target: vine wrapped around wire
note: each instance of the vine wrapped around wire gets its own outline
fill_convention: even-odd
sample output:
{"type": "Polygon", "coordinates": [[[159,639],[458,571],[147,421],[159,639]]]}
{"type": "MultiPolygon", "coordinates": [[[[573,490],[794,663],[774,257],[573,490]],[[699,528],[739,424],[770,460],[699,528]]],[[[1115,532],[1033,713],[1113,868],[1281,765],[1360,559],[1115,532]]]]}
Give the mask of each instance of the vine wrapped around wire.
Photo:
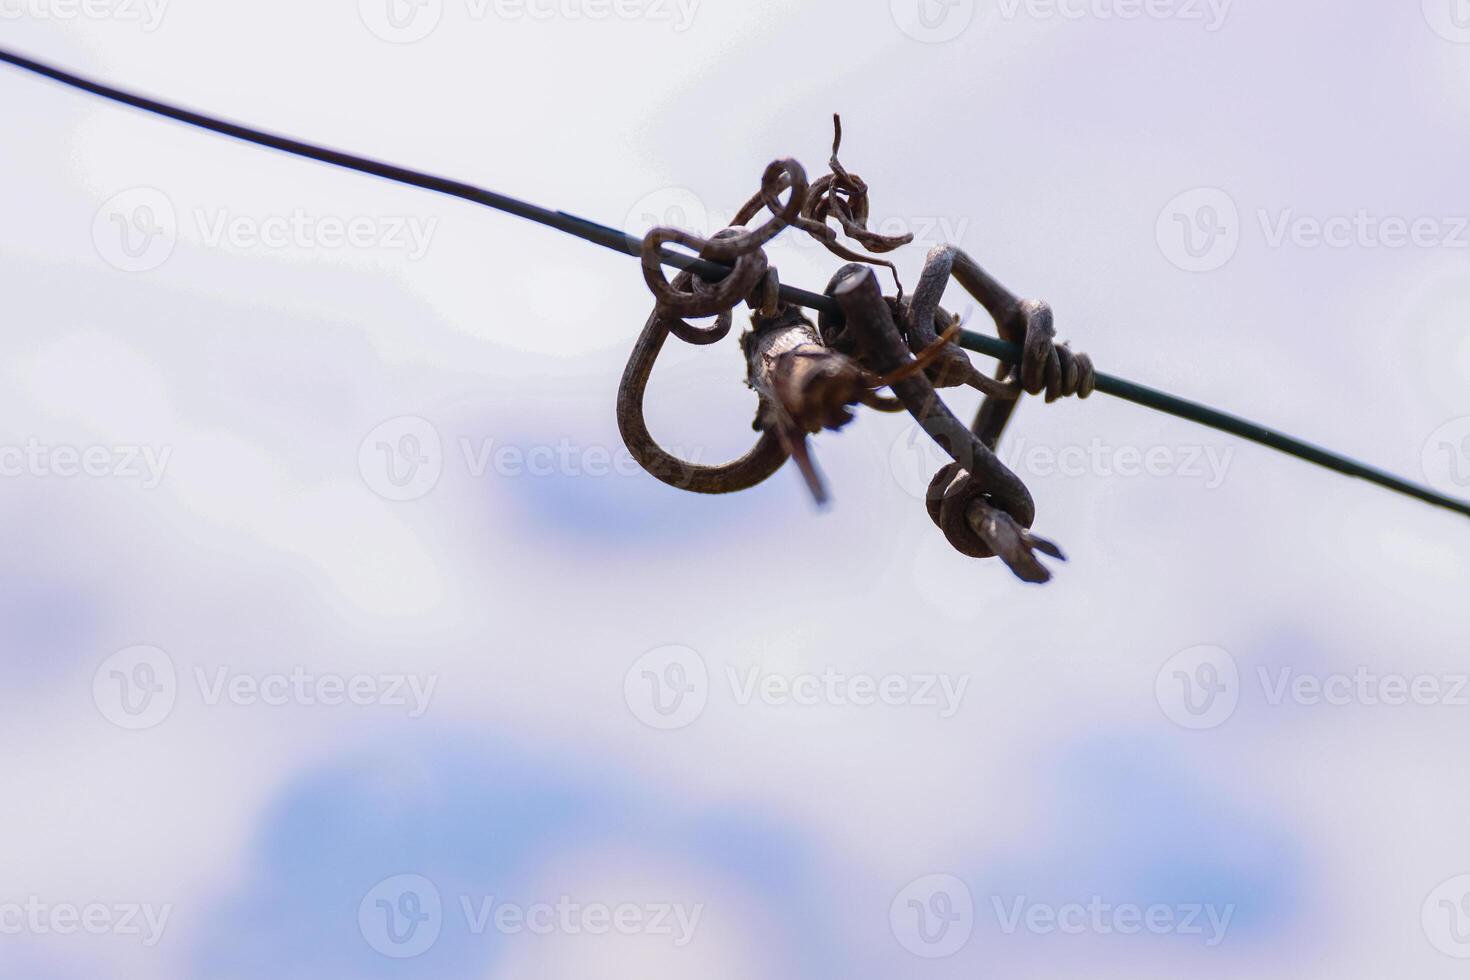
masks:
{"type": "Polygon", "coordinates": [[[818,503],[828,495],[808,448],[807,436],[848,425],[858,404],[882,411],[907,411],[952,460],[935,475],[926,501],[932,519],[959,553],[980,558],[998,556],[1023,580],[1040,583],[1051,579],[1037,553],[1065,560],[1059,547],[1031,532],[1036,506],[1025,484],[997,457],[995,449],[1022,393],[1088,398],[1095,386],[1095,372],[1090,358],[1056,342],[1052,312],[1044,302],[1017,299],[960,249],[948,244],[930,251],[914,294],[906,297],[895,264],[880,257],[912,242],[912,235],[884,236],[869,230],[870,204],[867,184],[840,164],[841,124],[838,118],[829,173],[812,183],[795,159],[776,160],[765,169],[759,191],[738,211],[732,225],[708,238],[677,228],[655,227],[642,239],[641,264],[656,305],[631,355],[619,389],[618,423],[631,454],[654,478],[699,493],[730,493],[758,485],[793,458],[818,503]],[[651,373],[669,335],[696,346],[715,343],[728,335],[741,302],[752,310],[752,328],[742,337],[747,383],[759,395],[756,444],[741,458],[714,467],[686,461],[661,448],[648,429],[642,407],[651,373]],[[789,227],[807,234],[846,262],[826,288],[842,313],[823,313],[816,326],[780,299],[780,276],[765,254],[765,246],[789,227]],[[1001,338],[1022,347],[1022,363],[985,375],[956,343],[961,320],[939,306],[943,293],[953,278],[993,317],[1001,338]],[[687,269],[668,280],[663,249],[671,244],[732,269],[722,280],[712,282],[687,269]],[[964,426],[939,396],[940,388],[972,386],[985,396],[973,426],[964,426]],[[897,295],[883,297],[872,267],[885,266],[895,278],[897,295]],[[843,244],[831,221],[864,252],[843,244]],[[769,215],[760,226],[750,226],[764,211],[769,215]],[[713,317],[708,327],[689,322],[713,317]]]}

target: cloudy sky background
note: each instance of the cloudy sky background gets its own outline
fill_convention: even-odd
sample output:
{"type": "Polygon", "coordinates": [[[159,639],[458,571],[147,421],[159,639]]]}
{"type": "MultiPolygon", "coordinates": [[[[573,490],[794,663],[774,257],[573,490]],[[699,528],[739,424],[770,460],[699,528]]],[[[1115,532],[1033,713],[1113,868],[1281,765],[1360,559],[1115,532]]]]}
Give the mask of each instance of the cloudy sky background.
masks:
{"type": "MultiPolygon", "coordinates": [[[[1006,452],[1039,501],[1038,528],[1073,558],[1043,590],[948,552],[916,493],[936,467],[900,417],[872,416],[814,443],[836,501],[818,514],[791,471],[738,498],[685,496],[629,469],[612,419],[617,377],[651,304],[634,262],[502,215],[237,144],[119,109],[8,69],[0,71],[1,448],[0,684],[0,978],[74,978],[967,977],[1458,976],[1470,951],[1466,650],[1466,521],[1108,397],[1020,409],[1006,452]],[[477,910],[559,902],[644,916],[628,934],[486,926],[477,910]],[[828,675],[899,691],[898,704],[746,697],[750,680],[828,675]],[[294,675],[311,683],[270,705],[256,691],[294,675]],[[71,451],[104,474],[64,476],[71,451]],[[354,684],[369,704],[320,704],[354,684]],[[1124,907],[1165,925],[1130,929],[1124,907]]],[[[874,223],[921,239],[899,262],[911,282],[929,245],[954,239],[1016,290],[1054,304],[1062,335],[1113,372],[1259,419],[1465,497],[1470,492],[1470,248],[1463,174],[1470,147],[1470,11],[1448,0],[1348,8],[1325,0],[893,4],[628,0],[616,8],[446,0],[421,7],[334,3],[0,0],[3,45],[225,116],[468,180],[640,233],[655,221],[718,229],[779,155],[824,172],[833,110],[845,117],[844,162],[873,186],[874,223]]],[[[663,441],[715,459],[744,451],[752,408],[733,337],[714,348],[670,347],[654,377],[649,418],[663,441]]],[[[819,289],[836,263],[809,245],[773,246],[784,281],[819,289]]]]}

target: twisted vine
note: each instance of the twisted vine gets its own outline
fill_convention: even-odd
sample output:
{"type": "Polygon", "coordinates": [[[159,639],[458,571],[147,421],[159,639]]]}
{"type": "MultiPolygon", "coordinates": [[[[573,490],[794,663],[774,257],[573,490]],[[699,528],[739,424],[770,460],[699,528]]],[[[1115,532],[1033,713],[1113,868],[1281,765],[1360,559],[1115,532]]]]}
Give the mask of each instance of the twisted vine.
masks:
{"type": "Polygon", "coordinates": [[[912,242],[913,235],[881,235],[869,229],[869,186],[840,163],[841,121],[836,117],[830,172],[811,184],[802,165],[791,158],[774,161],[765,169],[758,192],[738,210],[731,225],[708,238],[677,228],[655,227],[642,239],[642,271],[656,303],[626,367],[618,396],[618,426],[631,453],[649,474],[670,485],[698,493],[730,493],[756,486],[793,459],[818,503],[826,501],[827,491],[807,446],[807,436],[847,426],[859,404],[887,412],[906,411],[951,459],[934,477],[925,501],[931,518],[957,552],[976,558],[1000,557],[1021,580],[1040,583],[1051,579],[1038,554],[1066,560],[1057,545],[1032,533],[1036,505],[1023,482],[994,452],[1021,394],[1087,398],[1097,377],[1090,358],[1056,342],[1052,310],[1044,303],[1016,298],[955,245],[932,249],[913,295],[906,297],[894,263],[881,257],[912,242]],[[654,365],[670,334],[691,345],[710,345],[729,335],[736,307],[744,302],[752,312],[752,328],[741,338],[749,385],[759,396],[756,444],[743,457],[712,467],[681,459],[660,446],[645,424],[644,399],[654,365]],[[780,298],[779,274],[764,251],[766,245],[788,228],[804,233],[847,262],[826,287],[841,313],[823,313],[816,326],[780,298]],[[981,372],[955,342],[961,321],[939,305],[949,281],[957,281],[993,318],[1001,337],[1022,347],[1021,363],[1001,366],[993,376],[981,372]],[[672,245],[732,268],[716,283],[686,269],[670,280],[664,272],[664,247],[672,245]],[[986,396],[972,426],[963,425],[941,398],[940,389],[969,386],[986,396]],[[873,267],[891,270],[897,295],[883,297],[873,267]],[[708,327],[688,321],[713,317],[708,327]],[[844,244],[841,234],[862,248],[844,244]]]}

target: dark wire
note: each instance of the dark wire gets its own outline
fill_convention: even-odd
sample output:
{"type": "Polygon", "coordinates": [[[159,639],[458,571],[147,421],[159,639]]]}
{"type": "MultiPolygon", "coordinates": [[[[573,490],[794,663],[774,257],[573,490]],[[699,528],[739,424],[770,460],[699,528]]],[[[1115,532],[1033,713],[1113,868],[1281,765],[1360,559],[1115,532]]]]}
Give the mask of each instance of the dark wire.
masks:
{"type": "MultiPolygon", "coordinates": [[[[530,220],[632,257],[640,254],[642,241],[626,233],[561,211],[553,211],[475,186],[276,135],[204,115],[93,81],[0,48],[0,61],[93,95],[259,146],[454,197],[530,220]]],[[[1114,376],[1098,373],[1096,390],[1193,422],[1224,431],[1351,477],[1359,478],[1427,503],[1470,516],[1470,504],[1250,421],[1114,376]]],[[[965,331],[959,343],[967,349],[1011,363],[1019,363],[1020,349],[996,338],[965,331]]],[[[728,267],[665,248],[662,253],[664,264],[694,271],[707,280],[718,281],[731,271],[728,267]]],[[[780,298],[789,303],[830,313],[839,312],[832,298],[783,284],[780,298]]]]}

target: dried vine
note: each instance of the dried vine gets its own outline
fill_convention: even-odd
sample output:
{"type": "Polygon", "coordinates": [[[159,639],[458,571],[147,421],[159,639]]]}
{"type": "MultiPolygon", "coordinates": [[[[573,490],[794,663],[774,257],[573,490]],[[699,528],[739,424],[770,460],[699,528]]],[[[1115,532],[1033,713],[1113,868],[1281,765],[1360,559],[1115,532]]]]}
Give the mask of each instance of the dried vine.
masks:
{"type": "Polygon", "coordinates": [[[685,230],[658,226],[644,237],[641,254],[644,277],[657,303],[625,369],[618,397],[618,425],[631,454],[651,475],[671,485],[698,493],[729,493],[755,486],[793,458],[817,501],[826,501],[827,492],[809,452],[807,436],[849,425],[859,404],[881,411],[907,411],[952,460],[935,475],[926,501],[931,518],[959,553],[978,558],[999,557],[1023,580],[1040,583],[1051,579],[1037,553],[1065,560],[1058,546],[1030,532],[1036,508],[1027,487],[994,452],[1021,394],[1088,397],[1097,379],[1090,358],[1056,342],[1052,312],[1045,303],[1018,299],[954,245],[929,252],[917,289],[906,297],[894,263],[879,257],[912,242],[912,235],[884,236],[869,230],[869,187],[839,162],[842,133],[838,118],[829,173],[810,184],[803,166],[792,158],[775,161],[764,172],[759,191],[738,211],[733,224],[707,239],[685,230]],[[662,449],[647,428],[642,405],[654,365],[669,335],[696,346],[715,343],[731,332],[734,308],[743,303],[752,310],[752,327],[742,338],[747,384],[759,395],[756,444],[745,456],[724,465],[707,466],[685,461],[662,449]],[[827,289],[841,313],[823,313],[817,325],[780,299],[780,279],[763,248],[788,227],[809,235],[847,263],[834,275],[827,289]],[[987,377],[955,343],[960,320],[938,305],[951,278],[973,296],[995,320],[1000,337],[1023,348],[1022,362],[987,377]],[[733,268],[717,283],[685,270],[670,281],[663,271],[662,249],[673,244],[733,268]],[[986,395],[973,425],[965,427],[939,396],[940,389],[964,385],[986,395]],[[898,294],[884,297],[872,267],[885,266],[894,276],[898,294]],[[688,320],[712,317],[715,323],[700,328],[688,320]],[[842,243],[839,231],[865,251],[842,243]],[[750,226],[765,211],[764,224],[750,226]]]}

